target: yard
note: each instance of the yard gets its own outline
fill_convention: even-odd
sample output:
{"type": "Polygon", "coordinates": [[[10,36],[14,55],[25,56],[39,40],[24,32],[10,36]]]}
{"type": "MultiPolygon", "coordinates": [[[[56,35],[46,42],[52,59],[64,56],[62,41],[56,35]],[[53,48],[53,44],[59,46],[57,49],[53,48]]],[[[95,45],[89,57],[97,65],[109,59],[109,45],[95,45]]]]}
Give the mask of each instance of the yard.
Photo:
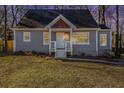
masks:
{"type": "Polygon", "coordinates": [[[5,57],[0,57],[0,87],[124,87],[124,67],[119,66],[115,66],[102,64],[95,63],[81,62],[64,62],[60,60],[55,60],[54,58],[35,56],[7,56],[5,57]]]}

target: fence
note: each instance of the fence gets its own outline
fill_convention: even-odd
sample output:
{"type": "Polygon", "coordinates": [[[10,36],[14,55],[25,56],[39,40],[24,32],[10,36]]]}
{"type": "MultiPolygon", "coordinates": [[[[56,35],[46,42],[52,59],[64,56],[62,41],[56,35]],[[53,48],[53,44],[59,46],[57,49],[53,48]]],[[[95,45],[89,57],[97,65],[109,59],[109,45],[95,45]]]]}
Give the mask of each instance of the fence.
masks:
{"type": "Polygon", "coordinates": [[[0,40],[0,52],[4,51],[3,50],[3,42],[1,38],[0,40]]]}
{"type": "MultiPolygon", "coordinates": [[[[13,40],[7,40],[7,52],[13,52],[13,40]]],[[[0,52],[3,52],[4,43],[3,40],[0,40],[0,52]]]]}
{"type": "Polygon", "coordinates": [[[13,40],[7,40],[7,51],[9,52],[13,52],[13,40]]]}

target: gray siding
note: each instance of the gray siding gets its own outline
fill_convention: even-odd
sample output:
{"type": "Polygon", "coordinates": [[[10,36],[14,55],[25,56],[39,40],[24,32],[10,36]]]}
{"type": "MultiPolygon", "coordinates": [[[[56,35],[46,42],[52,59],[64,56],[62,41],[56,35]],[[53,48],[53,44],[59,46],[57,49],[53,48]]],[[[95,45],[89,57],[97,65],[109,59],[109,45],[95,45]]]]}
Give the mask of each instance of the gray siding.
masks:
{"type": "Polygon", "coordinates": [[[106,51],[111,51],[111,43],[110,45],[111,41],[111,32],[109,31],[102,31],[98,33],[98,45],[99,55],[103,55],[106,51]],[[100,46],[100,34],[107,34],[107,46],[100,46]]]}
{"type": "Polygon", "coordinates": [[[76,55],[80,55],[84,53],[86,55],[95,55],[93,56],[97,55],[96,48],[96,31],[86,31],[89,32],[89,45],[73,45],[73,54],[76,55]]]}
{"type": "Polygon", "coordinates": [[[43,32],[37,31],[30,31],[31,33],[31,42],[24,42],[23,39],[23,31],[16,31],[15,35],[16,33],[16,50],[14,51],[32,51],[41,52],[48,53],[49,49],[49,46],[47,45],[43,45],[43,32]]]}
{"type": "MultiPolygon", "coordinates": [[[[49,46],[47,45],[43,45],[43,32],[39,31],[30,31],[31,33],[31,42],[24,42],[23,39],[23,31],[17,31],[15,32],[16,36],[16,41],[15,39],[16,44],[15,42],[16,50],[14,51],[34,51],[38,52],[49,53],[49,46]]],[[[96,46],[96,31],[89,31],[89,45],[73,45],[73,54],[76,55],[80,55],[84,53],[87,55],[95,55],[93,56],[97,55],[96,46]]],[[[107,50],[111,50],[110,41],[110,31],[100,31],[102,32],[98,32],[98,52],[99,50],[98,54],[100,55],[102,54],[107,50]],[[99,37],[101,33],[106,33],[107,35],[107,46],[104,47],[100,46],[100,37],[99,37]]],[[[52,41],[55,41],[56,39],[56,33],[54,32],[52,32],[52,41]]]]}

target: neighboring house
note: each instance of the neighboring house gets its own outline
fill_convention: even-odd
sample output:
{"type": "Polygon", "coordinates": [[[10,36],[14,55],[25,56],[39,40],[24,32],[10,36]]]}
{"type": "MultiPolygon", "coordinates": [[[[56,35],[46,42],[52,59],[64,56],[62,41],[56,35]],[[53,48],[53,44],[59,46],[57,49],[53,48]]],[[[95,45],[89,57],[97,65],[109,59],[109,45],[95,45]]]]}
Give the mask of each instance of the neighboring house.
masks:
{"type": "Polygon", "coordinates": [[[67,54],[74,55],[84,55],[82,54],[96,56],[104,54],[106,50],[111,50],[111,32],[109,28],[104,25],[98,25],[92,16],[89,10],[84,9],[82,10],[78,9],[74,10],[75,9],[71,9],[63,10],[65,9],[60,10],[46,9],[42,9],[38,10],[29,10],[20,21],[17,27],[12,29],[14,32],[14,51],[32,51],[44,53],[55,54],[55,57],[67,57],[67,54]]]}

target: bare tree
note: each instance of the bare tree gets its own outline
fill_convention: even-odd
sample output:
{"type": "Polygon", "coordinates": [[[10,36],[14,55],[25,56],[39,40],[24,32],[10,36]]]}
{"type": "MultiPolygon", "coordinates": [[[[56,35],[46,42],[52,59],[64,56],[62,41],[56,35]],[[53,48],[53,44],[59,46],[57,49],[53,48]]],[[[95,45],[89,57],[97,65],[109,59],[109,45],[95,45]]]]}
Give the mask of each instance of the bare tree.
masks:
{"type": "Polygon", "coordinates": [[[15,26],[17,23],[17,16],[19,12],[19,7],[17,6],[13,6],[12,4],[11,8],[12,14],[12,18],[11,27],[15,26]]]}
{"type": "Polygon", "coordinates": [[[4,10],[2,5],[0,8],[0,14],[1,12],[0,17],[0,25],[1,25],[4,19],[4,10]]]}
{"type": "Polygon", "coordinates": [[[4,42],[5,40],[4,47],[4,52],[7,53],[7,7],[8,6],[4,5],[4,14],[5,18],[4,23],[4,42]]]}
{"type": "Polygon", "coordinates": [[[116,5],[116,37],[115,50],[115,55],[116,57],[120,57],[120,54],[119,51],[120,53],[119,48],[119,38],[120,40],[119,36],[120,38],[119,33],[119,7],[120,6],[116,5]]]}
{"type": "Polygon", "coordinates": [[[99,15],[99,24],[105,24],[106,23],[105,20],[105,5],[101,5],[98,7],[99,15]]]}

